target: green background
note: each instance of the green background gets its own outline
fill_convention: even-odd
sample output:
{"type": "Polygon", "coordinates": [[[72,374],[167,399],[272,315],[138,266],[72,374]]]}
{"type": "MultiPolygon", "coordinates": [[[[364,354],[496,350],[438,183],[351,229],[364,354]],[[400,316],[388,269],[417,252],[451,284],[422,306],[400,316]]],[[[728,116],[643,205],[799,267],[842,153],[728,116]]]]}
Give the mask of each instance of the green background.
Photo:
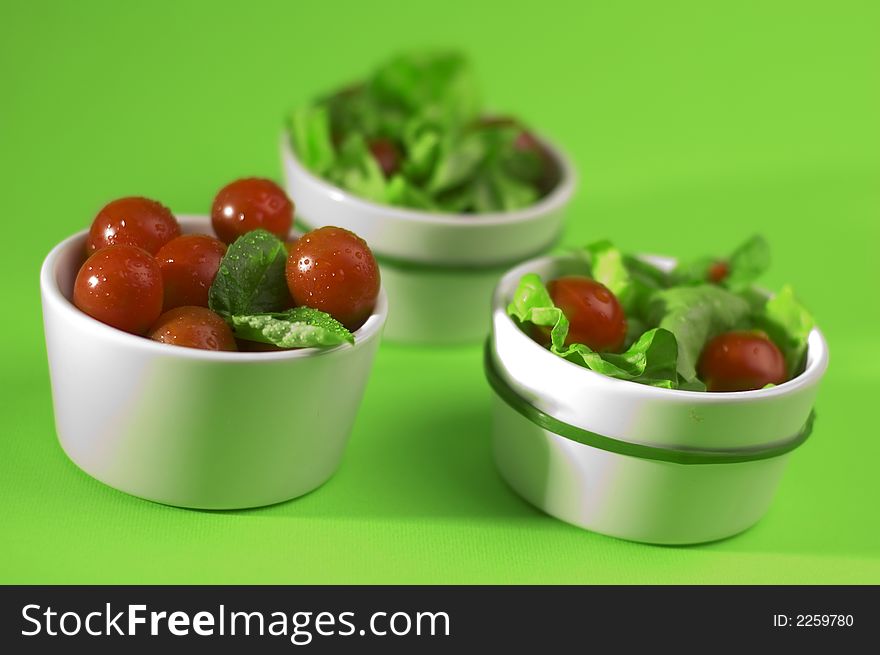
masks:
{"type": "Polygon", "coordinates": [[[878,383],[880,160],[878,11],[872,2],[528,2],[250,2],[49,3],[31,1],[0,4],[0,174],[7,239],[0,262],[3,284],[0,461],[0,582],[409,583],[880,582],[878,383]],[[755,230],[765,233],[775,249],[770,287],[790,281],[816,315],[830,342],[831,364],[818,401],[819,418],[813,438],[793,456],[771,511],[755,528],[727,541],[687,548],[661,548],[620,541],[570,527],[536,511],[508,490],[494,469],[489,452],[489,393],[481,372],[479,347],[424,349],[383,344],[341,470],[326,486],[299,500],[249,512],[194,512],[157,505],[109,489],[77,470],[58,447],[54,431],[37,284],[40,260],[57,241],[87,226],[99,207],[114,197],[131,194],[154,196],[181,213],[205,213],[218,187],[240,175],[280,176],[277,136],[285,109],[361,74],[395,49],[427,44],[461,46],[474,56],[490,107],[514,111],[568,149],[582,180],[568,217],[567,245],[607,236],[627,249],[687,256],[726,251],[755,230]]]}

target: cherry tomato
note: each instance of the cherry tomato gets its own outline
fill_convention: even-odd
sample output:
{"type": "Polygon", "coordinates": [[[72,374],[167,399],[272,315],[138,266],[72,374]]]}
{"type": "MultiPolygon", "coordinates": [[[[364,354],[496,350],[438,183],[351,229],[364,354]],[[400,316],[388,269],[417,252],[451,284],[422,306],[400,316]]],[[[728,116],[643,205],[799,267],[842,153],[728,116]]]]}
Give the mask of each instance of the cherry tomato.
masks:
{"type": "Polygon", "coordinates": [[[220,262],[226,251],[226,245],[215,238],[205,235],[184,235],[174,239],[163,246],[155,256],[161,269],[164,286],[164,310],[186,305],[208,306],[208,292],[220,266],[220,262]]]}
{"type": "Polygon", "coordinates": [[[285,248],[289,256],[299,239],[300,238],[295,236],[285,241],[285,248]]]}
{"type": "Polygon", "coordinates": [[[542,145],[532,133],[524,129],[518,133],[518,134],[514,142],[514,148],[521,151],[532,152],[539,156],[544,156],[544,149],[542,145]]]}
{"type": "Polygon", "coordinates": [[[126,197],[111,202],[101,209],[92,223],[86,245],[87,254],[91,254],[106,246],[123,244],[137,246],[154,255],[165,243],[180,235],[180,226],[170,210],[158,202],[142,197],[126,197]]]}
{"type": "Polygon", "coordinates": [[[367,145],[371,153],[379,165],[385,177],[389,178],[399,169],[400,163],[400,153],[393,141],[383,138],[376,138],[369,141],[367,145]]]}
{"type": "Polygon", "coordinates": [[[293,299],[297,305],[304,305],[327,312],[351,330],[355,330],[363,324],[373,311],[380,286],[380,276],[378,266],[366,242],[350,231],[336,227],[324,227],[304,234],[292,249],[286,264],[287,283],[293,299]]]}
{"type": "Polygon", "coordinates": [[[778,347],[763,332],[753,331],[732,331],[720,335],[709,341],[702,351],[697,368],[700,378],[706,383],[708,391],[742,391],[760,389],[769,384],[780,384],[787,379],[784,357],[778,347]]]}
{"type": "Polygon", "coordinates": [[[149,330],[148,337],[153,340],[172,345],[215,351],[237,351],[236,341],[230,328],[220,316],[205,307],[195,306],[183,306],[169,310],[162,314],[149,330]]]}
{"type": "Polygon", "coordinates": [[[158,264],[151,254],[138,247],[129,245],[115,245],[101,249],[89,257],[79,270],[74,286],[73,301],[76,307],[96,319],[124,331],[140,335],[144,334],[161,313],[163,297],[162,275],[158,264]]]}
{"type": "Polygon", "coordinates": [[[710,282],[718,284],[728,277],[730,271],[728,262],[722,260],[718,260],[710,265],[707,274],[707,276],[710,282]]]}
{"type": "Polygon", "coordinates": [[[549,193],[559,182],[561,172],[558,165],[557,161],[545,145],[541,143],[533,133],[523,129],[514,140],[514,150],[530,155],[537,164],[538,168],[537,176],[533,181],[543,195],[549,193]]]}
{"type": "Polygon", "coordinates": [[[281,239],[286,239],[292,224],[294,212],[294,205],[283,190],[271,180],[259,178],[245,178],[234,181],[222,188],[214,199],[211,212],[213,229],[221,240],[229,245],[240,236],[255,229],[262,228],[274,234],[281,239]]]}
{"type": "MultiPolygon", "coordinates": [[[[554,304],[561,309],[569,321],[570,325],[565,344],[581,343],[598,352],[619,352],[623,345],[627,330],[625,314],[619,302],[612,292],[599,282],[584,276],[566,276],[551,281],[547,286],[554,304]]],[[[544,341],[549,343],[549,329],[545,328],[540,332],[544,341]]]]}

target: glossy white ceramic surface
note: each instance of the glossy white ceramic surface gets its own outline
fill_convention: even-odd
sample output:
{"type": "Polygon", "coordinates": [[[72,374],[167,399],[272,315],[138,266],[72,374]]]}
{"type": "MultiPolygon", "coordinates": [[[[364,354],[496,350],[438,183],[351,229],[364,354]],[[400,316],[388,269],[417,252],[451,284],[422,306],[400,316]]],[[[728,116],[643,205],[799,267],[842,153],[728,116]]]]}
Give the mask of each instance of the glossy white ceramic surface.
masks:
{"type": "MultiPolygon", "coordinates": [[[[41,295],[57,432],[62,448],[79,467],[100,481],[128,493],[162,503],[195,508],[222,509],[258,506],[286,500],[307,493],[327,480],[338,467],[358,409],[388,311],[383,290],[374,313],[356,333],[356,343],[328,349],[306,349],[266,353],[212,352],[166,345],[114,329],[82,313],[70,301],[74,279],[84,255],[84,231],[58,244],[46,258],[41,273],[41,295]]],[[[211,232],[208,217],[180,217],[184,233],[211,232]]]]}
{"type": "Polygon", "coordinates": [[[565,211],[575,188],[575,174],[566,156],[551,144],[546,145],[561,168],[561,180],[552,192],[533,206],[520,210],[494,214],[443,214],[382,205],[359,198],[313,174],[297,158],[290,145],[288,135],[283,133],[280,146],[287,191],[295,201],[297,221],[307,229],[328,225],[340,226],[353,231],[365,239],[378,259],[391,310],[384,336],[392,341],[427,344],[452,344],[481,341],[488,332],[486,314],[492,291],[499,276],[511,264],[547,251],[556,241],[562,229],[565,211]]]}
{"type": "MultiPolygon", "coordinates": [[[[682,544],[709,541],[736,534],[758,521],[768,508],[792,450],[771,458],[725,463],[684,464],[600,449],[565,437],[528,419],[494,392],[493,407],[493,450],[498,469],[515,491],[547,513],[578,526],[612,536],[653,543],[682,544]]],[[[560,275],[581,272],[578,261],[569,257],[545,257],[518,265],[501,279],[494,294],[490,356],[498,375],[520,399],[554,419],[583,430],[628,443],[700,453],[731,452],[744,455],[795,441],[809,419],[820,381],[828,365],[827,345],[819,329],[810,334],[806,369],[799,377],[771,389],[732,393],[702,393],[662,389],[609,378],[555,356],[523,333],[507,315],[506,308],[522,274],[536,272],[546,281],[560,275]]]]}

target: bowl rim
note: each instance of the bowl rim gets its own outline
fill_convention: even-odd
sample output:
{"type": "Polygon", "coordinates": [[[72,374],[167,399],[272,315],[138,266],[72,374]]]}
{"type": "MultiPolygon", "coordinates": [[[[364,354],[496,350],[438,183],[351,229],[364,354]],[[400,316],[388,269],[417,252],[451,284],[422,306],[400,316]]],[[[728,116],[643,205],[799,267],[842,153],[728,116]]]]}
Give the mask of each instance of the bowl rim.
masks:
{"type": "Polygon", "coordinates": [[[470,213],[434,212],[383,204],[362,198],[328,181],[311,171],[298,157],[293,147],[289,130],[284,128],[280,136],[283,165],[295,168],[300,175],[335,201],[349,205],[360,212],[379,213],[388,218],[456,228],[466,230],[489,226],[500,226],[530,221],[561,209],[571,200],[577,185],[577,175],[570,159],[559,146],[542,136],[535,137],[548,151],[560,167],[561,175],[559,181],[550,192],[528,207],[506,212],[470,213]]]}
{"type": "MultiPolygon", "coordinates": [[[[388,306],[387,297],[383,286],[381,286],[374,311],[364,324],[354,332],[355,343],[323,348],[317,347],[265,352],[213,351],[164,344],[140,335],[129,333],[101,322],[78,309],[62,292],[57,281],[57,272],[61,257],[78,248],[84,251],[84,244],[89,230],[86,228],[64,239],[54,246],[46,256],[41,267],[40,276],[40,286],[43,298],[44,321],[46,313],[45,305],[51,304],[64,319],[76,322],[85,330],[91,330],[97,339],[112,341],[119,345],[140,350],[145,353],[185,359],[234,363],[272,362],[293,360],[326,355],[356,348],[378,336],[387,318],[388,306]]],[[[205,215],[175,214],[184,234],[210,234],[210,217],[205,215]]]]}
{"type": "MultiPolygon", "coordinates": [[[[532,272],[537,268],[565,261],[577,262],[578,258],[571,254],[559,254],[533,258],[512,268],[500,278],[492,297],[493,328],[490,337],[496,357],[503,370],[504,364],[494,347],[496,338],[494,326],[496,320],[502,320],[506,326],[517,333],[516,348],[537,348],[544,352],[549,361],[557,361],[577,369],[584,375],[592,376],[596,384],[607,384],[622,393],[638,393],[652,398],[703,403],[758,401],[788,395],[818,382],[826,371],[829,359],[827,343],[820,329],[814,326],[808,337],[807,363],[803,372],[779,385],[766,389],[725,392],[712,392],[662,388],[610,377],[578,365],[554,354],[533,340],[520,329],[506,311],[510,293],[524,274],[532,272]]],[[[661,255],[641,255],[648,261],[663,261],[675,264],[676,259],[661,255]]]]}

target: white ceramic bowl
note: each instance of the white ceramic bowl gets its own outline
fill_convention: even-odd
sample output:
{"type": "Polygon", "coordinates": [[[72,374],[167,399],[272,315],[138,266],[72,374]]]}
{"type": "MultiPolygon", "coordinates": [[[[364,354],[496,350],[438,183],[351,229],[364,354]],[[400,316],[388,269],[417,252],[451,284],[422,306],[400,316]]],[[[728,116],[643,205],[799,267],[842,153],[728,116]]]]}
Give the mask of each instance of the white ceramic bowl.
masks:
{"type": "Polygon", "coordinates": [[[286,133],[281,136],[281,150],[288,194],[295,199],[297,221],[308,229],[331,224],[354,231],[367,241],[377,258],[392,310],[384,336],[394,341],[432,344],[473,342],[484,338],[486,333],[486,309],[499,276],[513,264],[547,251],[556,241],[562,228],[564,212],[575,188],[575,174],[566,156],[557,148],[544,142],[561,169],[561,180],[549,194],[530,207],[515,211],[480,215],[434,213],[379,204],[359,198],[311,173],[297,158],[286,133]]]}
{"type": "MultiPolygon", "coordinates": [[[[193,508],[224,509],[259,506],[284,501],[309,492],[325,482],[337,469],[360,403],[388,310],[383,290],[374,313],[355,334],[356,343],[327,349],[305,349],[277,352],[215,352],[165,345],[112,328],[82,313],[71,302],[73,283],[83,256],[86,230],[61,242],[47,256],[41,270],[41,295],[57,432],[62,448],[79,468],[100,481],[128,493],[162,503],[193,508]]],[[[212,233],[208,217],[180,217],[183,233],[212,233]]]]}
{"type": "Polygon", "coordinates": [[[520,495],[555,517],[591,530],[631,540],[668,544],[694,543],[724,538],[750,527],[766,512],[791,451],[806,439],[811,429],[813,403],[828,362],[827,346],[818,328],[809,335],[806,370],[794,379],[771,389],[728,393],[705,393],[663,389],[609,378],[555,356],[522,332],[505,311],[523,273],[536,272],[545,280],[582,271],[582,264],[572,257],[546,257],[527,262],[511,270],[499,281],[493,300],[492,335],[487,349],[486,370],[494,391],[493,449],[500,473],[520,495]]]}

